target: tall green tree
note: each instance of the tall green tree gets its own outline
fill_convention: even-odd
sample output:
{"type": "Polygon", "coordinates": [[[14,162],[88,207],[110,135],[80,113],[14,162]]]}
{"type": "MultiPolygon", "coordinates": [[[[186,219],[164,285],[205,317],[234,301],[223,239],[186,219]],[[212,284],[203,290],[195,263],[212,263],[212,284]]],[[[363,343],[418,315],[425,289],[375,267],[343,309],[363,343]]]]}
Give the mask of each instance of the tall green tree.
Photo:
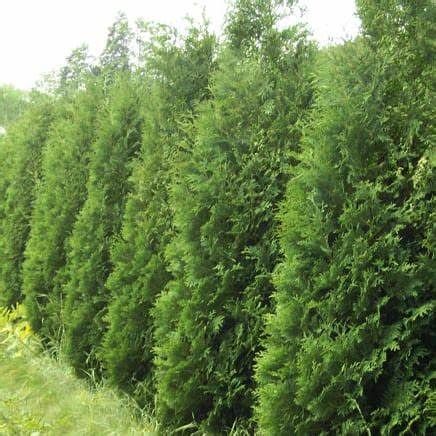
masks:
{"type": "Polygon", "coordinates": [[[276,29],[280,17],[275,2],[236,2],[232,16],[240,17],[239,9],[249,4],[252,16],[247,18],[244,29],[230,21],[227,32],[231,41],[218,58],[218,70],[213,76],[211,88],[212,100],[200,106],[185,154],[172,183],[170,205],[173,211],[176,234],[166,251],[173,279],[158,299],[155,311],[156,349],[157,410],[160,420],[170,426],[178,426],[195,421],[206,431],[227,432],[234,425],[250,420],[254,385],[252,375],[253,359],[259,348],[259,339],[263,330],[263,316],[269,309],[269,297],[272,291],[271,273],[280,256],[275,231],[274,213],[278,201],[282,198],[292,154],[298,147],[300,135],[298,124],[304,117],[311,100],[311,89],[309,77],[312,48],[299,28],[276,29]],[[261,31],[251,35],[253,23],[259,23],[261,31]]]}
{"type": "Polygon", "coordinates": [[[433,48],[429,41],[435,10],[433,2],[382,1],[362,0],[358,2],[364,35],[360,40],[339,49],[319,68],[317,105],[306,132],[300,164],[291,181],[282,211],[282,247],[285,257],[276,274],[276,311],[269,321],[266,349],[258,362],[259,403],[256,410],[261,433],[278,435],[341,434],[430,434],[434,419],[434,335],[435,229],[434,68],[431,61],[433,48]]]}
{"type": "Polygon", "coordinates": [[[72,51],[70,55],[67,57],[65,66],[61,68],[59,75],[59,86],[58,93],[64,95],[73,94],[80,90],[85,90],[87,84],[95,69],[91,62],[88,46],[83,44],[72,51]]]}
{"type": "Polygon", "coordinates": [[[21,289],[22,279],[21,272],[24,252],[30,229],[30,221],[36,189],[40,179],[41,167],[41,154],[47,138],[53,116],[53,105],[49,98],[34,95],[34,99],[29,108],[23,115],[11,128],[1,146],[5,156],[2,166],[0,200],[0,306],[12,306],[22,299],[21,289]]]}
{"type": "Polygon", "coordinates": [[[215,39],[206,29],[193,27],[180,42],[171,29],[153,29],[152,40],[143,47],[147,55],[143,80],[148,80],[147,102],[143,108],[144,121],[141,157],[136,166],[132,177],[133,191],[128,197],[122,233],[112,249],[113,270],[106,284],[112,295],[107,318],[108,328],[103,345],[103,358],[109,379],[114,384],[130,392],[134,390],[137,383],[141,381],[141,389],[136,393],[139,401],[152,391],[153,331],[150,310],[158,293],[162,291],[171,276],[164,258],[164,251],[172,231],[172,213],[168,204],[168,190],[172,171],[185,134],[181,126],[190,122],[189,118],[197,103],[208,95],[208,82],[213,61],[215,39]]]}
{"type": "Polygon", "coordinates": [[[98,70],[103,76],[107,85],[113,82],[113,81],[119,73],[130,71],[132,68],[132,46],[134,34],[131,29],[127,18],[124,13],[120,13],[115,21],[109,29],[105,47],[100,57],[100,63],[96,70],[98,70]]]}
{"type": "MultiPolygon", "coordinates": [[[[31,231],[26,250],[23,268],[23,290],[27,312],[32,328],[40,334],[43,338],[58,342],[62,333],[62,316],[64,296],[62,290],[66,280],[65,270],[67,242],[78,214],[86,198],[87,192],[88,164],[90,157],[90,148],[95,137],[96,127],[96,119],[101,103],[101,90],[98,84],[88,81],[87,88],[69,98],[58,101],[57,105],[62,107],[52,128],[42,158],[42,180],[38,188],[31,223],[31,231]]],[[[63,83],[65,93],[72,92],[78,83],[75,73],[72,83],[63,83]]]]}
{"type": "Polygon", "coordinates": [[[71,363],[79,374],[82,370],[99,368],[97,352],[105,328],[102,319],[106,310],[109,294],[105,286],[105,282],[112,268],[109,253],[113,238],[120,230],[126,197],[130,187],[129,179],[133,160],[138,153],[141,133],[141,117],[140,113],[141,95],[141,88],[127,73],[119,76],[112,86],[104,107],[100,109],[97,137],[92,146],[89,167],[89,177],[87,185],[87,197],[75,223],[72,235],[68,243],[67,260],[67,270],[68,278],[65,288],[65,352],[71,363]]]}

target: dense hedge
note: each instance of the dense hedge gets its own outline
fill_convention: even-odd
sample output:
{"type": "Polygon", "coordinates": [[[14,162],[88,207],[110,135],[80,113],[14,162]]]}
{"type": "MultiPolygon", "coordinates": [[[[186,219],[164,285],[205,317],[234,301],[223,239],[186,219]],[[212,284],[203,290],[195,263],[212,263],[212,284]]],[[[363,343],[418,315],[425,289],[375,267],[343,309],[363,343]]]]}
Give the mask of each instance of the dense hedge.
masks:
{"type": "Polygon", "coordinates": [[[297,434],[429,434],[432,414],[434,424],[434,315],[435,247],[434,100],[431,85],[432,68],[428,61],[430,52],[425,33],[434,17],[429,3],[422,9],[407,2],[383,2],[361,1],[359,5],[365,32],[358,41],[337,49],[320,65],[316,108],[306,130],[299,166],[295,171],[282,207],[282,246],[285,257],[276,274],[276,313],[270,318],[266,348],[258,362],[259,403],[257,411],[260,427],[265,434],[288,435],[291,428],[297,434]]]}
{"type": "Polygon", "coordinates": [[[270,309],[269,296],[272,291],[270,275],[280,255],[275,230],[274,212],[283,195],[293,151],[299,147],[299,124],[310,105],[311,88],[308,75],[312,50],[303,33],[296,29],[276,30],[275,25],[280,15],[273,9],[259,3],[250,13],[247,34],[261,20],[259,33],[242,45],[238,42],[232,20],[239,19],[238,10],[231,16],[228,31],[231,43],[219,54],[217,71],[212,76],[212,98],[200,106],[190,134],[191,143],[171,184],[170,205],[173,211],[176,234],[167,249],[167,258],[174,278],[157,301],[155,310],[157,409],[160,420],[177,425],[187,424],[192,420],[202,423],[203,428],[212,432],[229,430],[236,420],[243,421],[250,417],[253,392],[252,365],[263,329],[263,315],[270,309]]]}
{"type": "Polygon", "coordinates": [[[55,80],[29,95],[22,114],[0,139],[0,305],[10,306],[24,299],[30,321],[48,346],[66,356],[79,375],[94,374],[133,396],[140,404],[156,411],[163,432],[225,434],[237,431],[269,435],[368,434],[432,434],[436,424],[434,306],[436,222],[435,179],[434,25],[436,10],[433,0],[358,0],[362,31],[355,40],[318,50],[302,25],[286,27],[293,0],[233,0],[220,41],[203,26],[191,23],[184,34],[162,25],[139,23],[135,32],[122,14],[110,29],[106,46],[99,60],[91,61],[85,45],[75,49],[55,80]]]}
{"type": "Polygon", "coordinates": [[[136,389],[136,399],[142,402],[146,399],[150,400],[153,392],[153,353],[154,341],[150,310],[156,298],[171,277],[164,254],[169,238],[173,231],[172,212],[168,204],[168,192],[171,176],[181,145],[184,140],[186,126],[191,123],[190,115],[198,102],[209,96],[208,87],[210,71],[213,65],[215,38],[204,29],[192,29],[180,42],[180,46],[175,46],[172,40],[175,35],[168,29],[160,29],[147,46],[148,51],[146,80],[149,84],[143,109],[142,146],[139,159],[134,168],[132,179],[132,192],[128,197],[122,232],[112,249],[113,270],[107,281],[107,286],[112,295],[107,318],[108,330],[104,338],[102,354],[109,380],[118,386],[130,392],[136,389]]]}
{"type": "Polygon", "coordinates": [[[89,177],[87,187],[87,197],[75,223],[68,245],[66,272],[68,276],[64,289],[66,295],[64,311],[65,323],[65,353],[76,370],[99,369],[100,362],[98,351],[104,330],[103,320],[109,297],[105,282],[112,268],[110,249],[114,237],[120,230],[127,194],[131,188],[129,180],[133,160],[139,151],[141,118],[140,109],[142,92],[136,81],[124,79],[122,77],[112,85],[104,108],[100,112],[98,136],[92,146],[89,167],[89,177]]]}
{"type": "Polygon", "coordinates": [[[7,136],[1,144],[3,157],[0,186],[1,191],[0,218],[0,251],[1,255],[0,268],[0,305],[5,306],[11,306],[22,300],[22,266],[25,248],[30,229],[30,220],[36,191],[41,175],[41,153],[48,136],[55,109],[49,99],[42,96],[37,96],[30,107],[20,119],[10,128],[7,136]]]}
{"type": "Polygon", "coordinates": [[[31,224],[30,238],[27,244],[23,269],[23,290],[27,312],[32,328],[44,337],[59,341],[62,333],[63,293],[62,287],[65,283],[66,245],[74,224],[76,217],[86,198],[86,188],[90,147],[95,135],[96,127],[96,117],[101,99],[98,89],[88,87],[87,92],[81,92],[63,105],[54,122],[43,153],[42,162],[43,177],[37,192],[31,224]]]}

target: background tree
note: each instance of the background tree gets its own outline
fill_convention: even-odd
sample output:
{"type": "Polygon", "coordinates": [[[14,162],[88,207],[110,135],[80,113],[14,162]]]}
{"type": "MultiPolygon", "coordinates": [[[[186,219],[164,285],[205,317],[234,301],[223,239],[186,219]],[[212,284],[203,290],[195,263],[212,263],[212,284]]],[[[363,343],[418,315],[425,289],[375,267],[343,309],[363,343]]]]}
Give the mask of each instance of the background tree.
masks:
{"type": "Polygon", "coordinates": [[[121,12],[109,30],[105,48],[101,55],[98,69],[105,79],[105,83],[108,85],[112,83],[117,74],[121,72],[126,72],[132,70],[132,49],[133,37],[134,35],[129,25],[128,19],[124,13],[121,12]]]}
{"type": "Polygon", "coordinates": [[[20,90],[8,85],[0,86],[0,127],[6,128],[20,116],[25,110],[29,103],[29,98],[26,92],[20,90]]]}
{"type": "MultiPolygon", "coordinates": [[[[230,43],[218,57],[218,70],[213,76],[211,88],[212,99],[199,107],[186,152],[172,183],[170,203],[174,216],[176,234],[167,250],[167,258],[174,278],[159,298],[155,312],[157,384],[157,408],[160,421],[175,426],[197,421],[205,431],[224,432],[250,418],[253,395],[252,365],[263,329],[263,316],[269,309],[269,296],[272,291],[270,275],[280,255],[275,234],[274,214],[277,203],[282,198],[292,154],[298,147],[300,133],[298,125],[310,105],[311,90],[309,76],[312,49],[300,28],[277,29],[276,25],[280,15],[274,2],[250,2],[252,16],[246,19],[247,30],[230,22],[228,30],[230,43]],[[256,35],[251,36],[252,22],[267,22],[256,35]]],[[[238,8],[247,6],[247,1],[236,2],[236,11],[229,16],[239,16],[238,8]]]]}
{"type": "Polygon", "coordinates": [[[91,62],[88,46],[84,44],[73,50],[71,54],[67,58],[66,65],[60,70],[59,79],[59,88],[58,92],[63,95],[73,94],[80,90],[85,90],[86,85],[93,73],[95,69],[91,62]]]}
{"type": "Polygon", "coordinates": [[[434,393],[431,386],[434,367],[434,296],[435,186],[434,143],[434,111],[429,33],[435,10],[431,2],[379,1],[358,1],[364,34],[361,40],[334,51],[331,57],[319,69],[317,105],[305,135],[301,162],[290,183],[282,214],[282,247],[286,258],[276,273],[276,312],[269,322],[266,349],[258,363],[259,402],[257,413],[261,432],[268,434],[428,434],[434,419],[434,393]]]}

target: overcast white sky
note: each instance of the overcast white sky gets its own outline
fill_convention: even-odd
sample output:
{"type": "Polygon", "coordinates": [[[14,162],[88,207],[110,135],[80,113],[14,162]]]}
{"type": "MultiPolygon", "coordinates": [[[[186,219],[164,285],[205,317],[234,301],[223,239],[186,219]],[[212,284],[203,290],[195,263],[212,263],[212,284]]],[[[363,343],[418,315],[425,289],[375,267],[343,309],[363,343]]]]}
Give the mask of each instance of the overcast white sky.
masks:
{"type": "MultiPolygon", "coordinates": [[[[43,74],[58,68],[63,65],[65,59],[74,48],[84,43],[88,44],[93,55],[98,55],[104,46],[107,30],[119,11],[124,11],[133,24],[137,17],[173,25],[180,28],[184,26],[184,16],[189,15],[195,17],[200,17],[203,6],[214,30],[219,32],[222,26],[228,0],[0,0],[0,84],[10,84],[23,89],[30,89],[43,74]]],[[[323,44],[356,35],[358,31],[359,22],[355,15],[355,0],[301,0],[301,4],[306,7],[305,18],[318,41],[323,44]]]]}

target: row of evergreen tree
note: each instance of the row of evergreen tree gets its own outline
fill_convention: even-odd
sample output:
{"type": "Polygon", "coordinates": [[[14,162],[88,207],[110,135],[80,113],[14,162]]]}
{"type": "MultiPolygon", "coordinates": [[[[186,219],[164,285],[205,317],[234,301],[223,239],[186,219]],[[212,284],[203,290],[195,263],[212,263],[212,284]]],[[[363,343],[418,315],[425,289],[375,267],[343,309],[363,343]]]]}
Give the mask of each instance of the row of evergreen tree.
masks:
{"type": "Polygon", "coordinates": [[[33,92],[27,110],[0,141],[0,304],[9,307],[23,300],[31,323],[48,347],[60,348],[79,375],[93,373],[133,396],[143,406],[153,407],[164,429],[219,434],[241,430],[269,435],[368,434],[429,434],[436,424],[434,308],[436,222],[435,179],[434,23],[436,8],[432,0],[357,0],[363,31],[355,40],[319,50],[302,25],[283,26],[295,6],[292,0],[235,0],[229,11],[223,39],[219,41],[205,26],[192,24],[183,35],[166,26],[140,23],[134,33],[123,15],[111,27],[105,50],[97,62],[91,62],[85,46],[73,51],[50,93],[33,92]]]}

